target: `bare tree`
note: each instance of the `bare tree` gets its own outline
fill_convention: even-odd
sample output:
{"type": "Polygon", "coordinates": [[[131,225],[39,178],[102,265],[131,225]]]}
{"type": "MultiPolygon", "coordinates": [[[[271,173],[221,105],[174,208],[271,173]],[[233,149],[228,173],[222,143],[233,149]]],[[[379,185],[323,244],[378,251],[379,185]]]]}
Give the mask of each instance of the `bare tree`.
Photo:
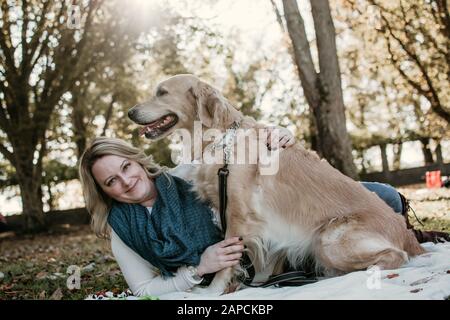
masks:
{"type": "Polygon", "coordinates": [[[450,21],[449,8],[446,0],[415,1],[411,0],[383,1],[368,0],[370,4],[379,9],[381,26],[378,31],[385,39],[392,64],[413,90],[428,100],[433,112],[450,124],[450,110],[448,92],[450,81],[450,21]]]}
{"type": "Polygon", "coordinates": [[[335,167],[345,174],[353,178],[357,178],[357,172],[353,160],[351,142],[346,127],[346,119],[341,84],[339,64],[337,55],[335,37],[335,30],[330,11],[328,0],[318,0],[310,1],[311,5],[317,44],[320,72],[316,71],[307,37],[303,20],[298,8],[296,0],[283,0],[284,14],[287,23],[287,27],[294,49],[294,56],[304,93],[308,103],[313,112],[317,128],[319,149],[324,157],[335,167]]]}

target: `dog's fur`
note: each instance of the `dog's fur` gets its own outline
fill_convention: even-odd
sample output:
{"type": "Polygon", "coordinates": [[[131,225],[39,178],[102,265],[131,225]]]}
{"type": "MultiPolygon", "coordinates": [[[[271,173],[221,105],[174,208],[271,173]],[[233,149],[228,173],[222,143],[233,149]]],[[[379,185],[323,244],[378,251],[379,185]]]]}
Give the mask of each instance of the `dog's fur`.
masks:
{"type": "MultiPolygon", "coordinates": [[[[274,175],[261,175],[259,165],[229,165],[227,223],[226,237],[242,236],[257,271],[265,268],[268,261],[278,257],[287,257],[291,265],[298,266],[304,258],[310,255],[315,259],[318,268],[328,275],[335,275],[368,268],[375,265],[383,269],[393,269],[401,266],[411,257],[425,252],[411,231],[406,228],[405,220],[378,197],[353,180],[338,171],[314,153],[303,148],[299,142],[292,147],[282,150],[279,155],[279,172],[274,175]]],[[[194,120],[200,120],[205,128],[216,128],[224,132],[235,121],[240,121],[243,129],[264,127],[249,117],[245,117],[230,104],[216,89],[192,75],[177,75],[159,84],[157,95],[148,102],[133,107],[129,113],[130,118],[138,124],[144,125],[170,113],[178,115],[178,123],[155,138],[160,139],[167,136],[177,129],[183,128],[193,132],[194,120]]],[[[210,200],[218,208],[219,204],[217,172],[221,165],[200,165],[194,176],[194,185],[201,198],[210,200]]],[[[215,291],[225,291],[237,269],[228,268],[217,274],[210,288],[215,291]]]]}

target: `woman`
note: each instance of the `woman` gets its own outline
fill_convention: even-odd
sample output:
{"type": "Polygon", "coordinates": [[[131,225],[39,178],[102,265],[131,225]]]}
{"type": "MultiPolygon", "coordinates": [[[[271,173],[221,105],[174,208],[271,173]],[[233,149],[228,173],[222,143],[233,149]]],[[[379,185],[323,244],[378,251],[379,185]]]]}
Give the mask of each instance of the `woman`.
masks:
{"type": "MultiPolygon", "coordinates": [[[[158,166],[140,150],[119,139],[101,137],[94,140],[84,153],[80,162],[80,176],[87,208],[92,217],[92,226],[97,236],[110,239],[113,253],[130,288],[136,296],[159,295],[170,292],[187,290],[202,282],[207,275],[212,275],[219,270],[238,264],[244,250],[243,239],[238,237],[223,240],[217,225],[217,219],[207,204],[199,202],[188,183],[177,176],[183,171],[186,178],[186,167],[171,171],[158,166]]],[[[394,188],[381,184],[366,182],[365,186],[379,195],[398,212],[403,210],[401,199],[394,188]]],[[[286,130],[281,133],[281,147],[288,147],[294,143],[292,135],[286,130]]],[[[271,141],[268,134],[268,147],[275,147],[271,141]]]]}
{"type": "MultiPolygon", "coordinates": [[[[190,185],[176,175],[186,175],[186,168],[179,167],[178,170],[168,170],[157,165],[140,150],[119,139],[97,137],[81,158],[79,172],[87,209],[92,217],[92,227],[98,237],[111,239],[112,251],[130,288],[136,296],[157,295],[175,291],[185,291],[202,282],[205,275],[212,275],[219,270],[239,264],[244,248],[242,238],[236,237],[224,240],[216,223],[217,219],[208,205],[199,201],[190,189],[190,185]]],[[[279,146],[288,147],[295,141],[289,131],[281,129],[279,146]]],[[[268,128],[267,143],[269,147],[279,147],[271,139],[270,133],[272,128],[268,128]]]]}

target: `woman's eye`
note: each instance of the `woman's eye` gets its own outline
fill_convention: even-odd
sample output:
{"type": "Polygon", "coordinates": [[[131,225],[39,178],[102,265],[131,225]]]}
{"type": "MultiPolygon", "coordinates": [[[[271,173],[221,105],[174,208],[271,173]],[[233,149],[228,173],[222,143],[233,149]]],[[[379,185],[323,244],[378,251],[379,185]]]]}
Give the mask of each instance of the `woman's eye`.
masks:
{"type": "Polygon", "coordinates": [[[116,179],[114,178],[113,178],[109,180],[107,184],[108,188],[109,187],[114,183],[116,179]]]}
{"type": "Polygon", "coordinates": [[[130,165],[130,163],[128,163],[124,166],[123,170],[127,170],[130,165]]]}

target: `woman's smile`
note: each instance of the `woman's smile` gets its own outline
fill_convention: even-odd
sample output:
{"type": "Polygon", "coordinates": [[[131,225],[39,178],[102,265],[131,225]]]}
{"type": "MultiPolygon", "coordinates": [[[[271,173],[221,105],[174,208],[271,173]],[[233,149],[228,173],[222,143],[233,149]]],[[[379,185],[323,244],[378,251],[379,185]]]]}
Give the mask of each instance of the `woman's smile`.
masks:
{"type": "Polygon", "coordinates": [[[126,192],[127,193],[131,193],[135,191],[135,188],[138,183],[139,183],[139,179],[137,179],[134,183],[126,192]]]}

